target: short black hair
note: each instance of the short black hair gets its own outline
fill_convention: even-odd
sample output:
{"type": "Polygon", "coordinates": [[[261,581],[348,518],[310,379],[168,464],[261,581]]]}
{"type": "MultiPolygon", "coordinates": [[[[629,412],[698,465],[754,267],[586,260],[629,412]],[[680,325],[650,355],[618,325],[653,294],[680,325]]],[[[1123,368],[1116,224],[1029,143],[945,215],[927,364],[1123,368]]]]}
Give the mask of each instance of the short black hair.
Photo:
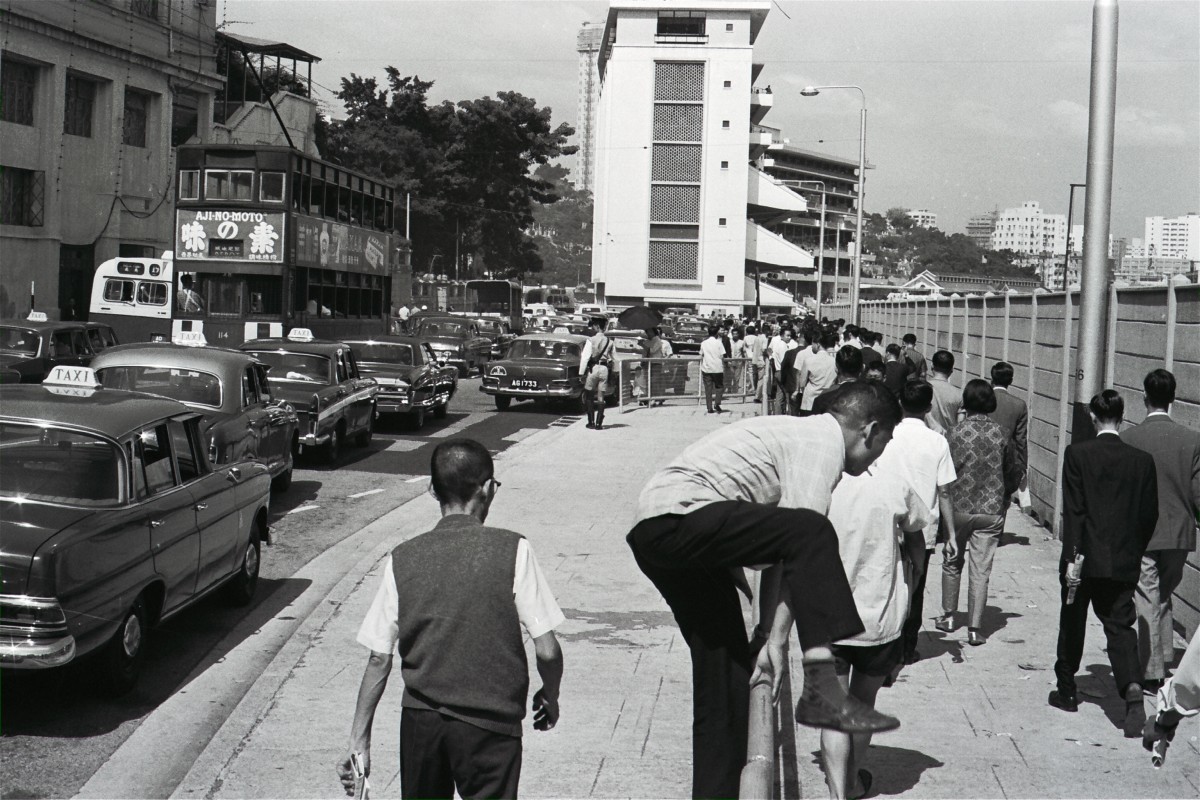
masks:
{"type": "Polygon", "coordinates": [[[746,328],[746,335],[753,335],[757,333],[757,328],[753,325],[748,325],[746,328]]]}
{"type": "Polygon", "coordinates": [[[721,330],[720,326],[716,325],[709,325],[707,329],[707,335],[710,337],[714,337],[719,336],[721,330]]]}
{"type": "Polygon", "coordinates": [[[1122,421],[1124,416],[1124,402],[1120,394],[1112,389],[1106,389],[1091,398],[1089,405],[1090,412],[1101,422],[1118,423],[1122,421]]]}
{"type": "Polygon", "coordinates": [[[911,345],[915,345],[917,341],[915,334],[911,333],[907,333],[902,337],[902,341],[906,344],[911,345]]]}
{"type": "Polygon", "coordinates": [[[864,366],[863,373],[863,377],[869,380],[882,380],[886,373],[883,362],[879,361],[875,361],[864,366]]]}
{"type": "Polygon", "coordinates": [[[993,365],[991,369],[991,374],[992,382],[995,386],[1002,387],[1007,387],[1011,385],[1015,372],[1013,366],[1007,362],[1001,361],[993,365]]]}
{"type": "Polygon", "coordinates": [[[840,375],[847,375],[857,377],[862,374],[863,362],[861,350],[848,344],[841,347],[835,356],[835,367],[840,375]]]}
{"type": "Polygon", "coordinates": [[[947,374],[953,371],[955,360],[953,354],[945,350],[939,350],[933,356],[931,360],[932,367],[936,371],[947,374]]]}
{"type": "Polygon", "coordinates": [[[925,381],[913,380],[905,382],[901,389],[899,400],[902,408],[907,413],[924,413],[929,411],[932,406],[933,392],[933,386],[925,381]]]}
{"type": "Polygon", "coordinates": [[[1176,379],[1170,371],[1160,368],[1152,371],[1145,376],[1143,384],[1147,401],[1155,408],[1166,409],[1174,402],[1176,391],[1176,379]]]}
{"type": "Polygon", "coordinates": [[[489,451],[480,442],[466,438],[457,438],[442,442],[435,449],[431,458],[432,487],[435,495],[441,504],[465,503],[489,480],[494,477],[494,465],[489,451]]]}
{"type": "Polygon", "coordinates": [[[981,379],[972,379],[967,384],[962,393],[964,411],[978,413],[989,414],[995,411],[997,406],[994,390],[990,383],[981,379]]]}
{"type": "Polygon", "coordinates": [[[836,332],[830,331],[824,331],[819,338],[819,343],[822,348],[828,349],[837,345],[839,338],[836,332]]]}
{"type": "Polygon", "coordinates": [[[901,407],[894,395],[882,384],[874,381],[858,380],[840,385],[836,391],[828,407],[828,412],[842,420],[848,421],[855,426],[874,421],[883,429],[890,431],[894,429],[902,417],[901,407]]]}
{"type": "Polygon", "coordinates": [[[885,352],[898,358],[902,355],[902,349],[900,345],[894,342],[887,345],[885,349],[885,352]]]}

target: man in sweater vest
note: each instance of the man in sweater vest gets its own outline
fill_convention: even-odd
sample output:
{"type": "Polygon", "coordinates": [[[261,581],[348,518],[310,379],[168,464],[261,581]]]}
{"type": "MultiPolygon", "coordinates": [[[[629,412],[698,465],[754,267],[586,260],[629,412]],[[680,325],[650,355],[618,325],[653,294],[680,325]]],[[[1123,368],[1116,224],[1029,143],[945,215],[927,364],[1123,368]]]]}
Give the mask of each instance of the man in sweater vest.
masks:
{"type": "Polygon", "coordinates": [[[372,721],[390,674],[394,652],[400,652],[404,688],[400,736],[400,793],[405,798],[451,798],[456,790],[462,798],[516,798],[522,757],[521,734],[529,683],[522,628],[532,637],[542,687],[533,696],[534,729],[553,729],[559,715],[558,697],[563,666],[561,650],[552,630],[565,620],[527,540],[521,534],[482,525],[501,482],[495,480],[490,453],[477,441],[456,438],[439,444],[432,456],[432,492],[441,505],[442,519],[434,529],[399,544],[385,562],[382,582],[356,639],[371,650],[359,692],[347,755],[336,767],[348,796],[357,789],[350,758],[357,753],[369,776],[372,721]]]}

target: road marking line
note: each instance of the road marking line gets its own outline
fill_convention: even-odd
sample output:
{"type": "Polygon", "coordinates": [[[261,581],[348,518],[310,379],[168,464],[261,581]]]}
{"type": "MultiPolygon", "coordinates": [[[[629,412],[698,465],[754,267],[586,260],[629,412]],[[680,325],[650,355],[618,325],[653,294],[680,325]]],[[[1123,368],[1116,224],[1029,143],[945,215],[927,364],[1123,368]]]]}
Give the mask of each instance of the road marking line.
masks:
{"type": "Polygon", "coordinates": [[[354,499],[363,497],[384,492],[385,490],[381,488],[379,489],[370,490],[352,494],[347,497],[350,499],[354,499]]]}
{"type": "Polygon", "coordinates": [[[287,512],[287,515],[309,511],[314,510],[321,507],[318,505],[308,505],[299,507],[287,512]]]}
{"type": "Polygon", "coordinates": [[[404,482],[409,483],[416,483],[429,480],[429,478],[425,476],[420,476],[408,479],[404,482]]]}

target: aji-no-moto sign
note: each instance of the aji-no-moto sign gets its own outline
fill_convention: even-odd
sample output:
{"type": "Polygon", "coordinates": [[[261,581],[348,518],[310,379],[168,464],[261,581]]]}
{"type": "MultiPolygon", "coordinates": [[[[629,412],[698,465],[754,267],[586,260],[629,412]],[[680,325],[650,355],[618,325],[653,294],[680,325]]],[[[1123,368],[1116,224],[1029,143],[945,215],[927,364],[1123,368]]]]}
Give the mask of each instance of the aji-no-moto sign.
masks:
{"type": "Polygon", "coordinates": [[[284,254],[284,214],[252,211],[182,210],[177,212],[175,258],[180,261],[193,260],[225,260],[282,263],[284,254]]]}

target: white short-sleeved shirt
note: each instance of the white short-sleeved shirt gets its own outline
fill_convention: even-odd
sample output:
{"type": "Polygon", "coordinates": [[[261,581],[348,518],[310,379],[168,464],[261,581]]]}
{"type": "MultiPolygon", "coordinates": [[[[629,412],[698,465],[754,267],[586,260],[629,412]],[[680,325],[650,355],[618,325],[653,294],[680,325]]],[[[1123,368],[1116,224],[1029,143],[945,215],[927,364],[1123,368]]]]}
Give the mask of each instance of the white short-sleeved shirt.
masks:
{"type": "Polygon", "coordinates": [[[893,474],[903,477],[930,510],[931,520],[924,532],[927,548],[934,548],[941,513],[937,501],[938,489],[947,487],[957,479],[948,443],[943,435],[928,428],[922,419],[905,418],[895,427],[892,439],[872,468],[873,472],[893,474]]]}
{"type": "Polygon", "coordinates": [[[838,643],[845,645],[876,645],[892,641],[900,635],[906,616],[909,603],[908,581],[901,552],[903,532],[920,530],[928,524],[929,510],[905,480],[897,475],[877,472],[873,466],[866,474],[844,477],[833,493],[828,516],[838,535],[840,556],[853,593],[855,604],[865,628],[864,632],[838,643]]]}
{"type": "MultiPolygon", "coordinates": [[[[519,620],[531,638],[536,638],[560,626],[565,618],[544,576],[528,541],[523,538],[517,544],[513,590],[514,598],[519,620]]],[[[373,602],[358,632],[357,641],[374,652],[387,654],[396,652],[399,635],[398,621],[399,600],[391,556],[385,559],[385,568],[373,602]]]]}

